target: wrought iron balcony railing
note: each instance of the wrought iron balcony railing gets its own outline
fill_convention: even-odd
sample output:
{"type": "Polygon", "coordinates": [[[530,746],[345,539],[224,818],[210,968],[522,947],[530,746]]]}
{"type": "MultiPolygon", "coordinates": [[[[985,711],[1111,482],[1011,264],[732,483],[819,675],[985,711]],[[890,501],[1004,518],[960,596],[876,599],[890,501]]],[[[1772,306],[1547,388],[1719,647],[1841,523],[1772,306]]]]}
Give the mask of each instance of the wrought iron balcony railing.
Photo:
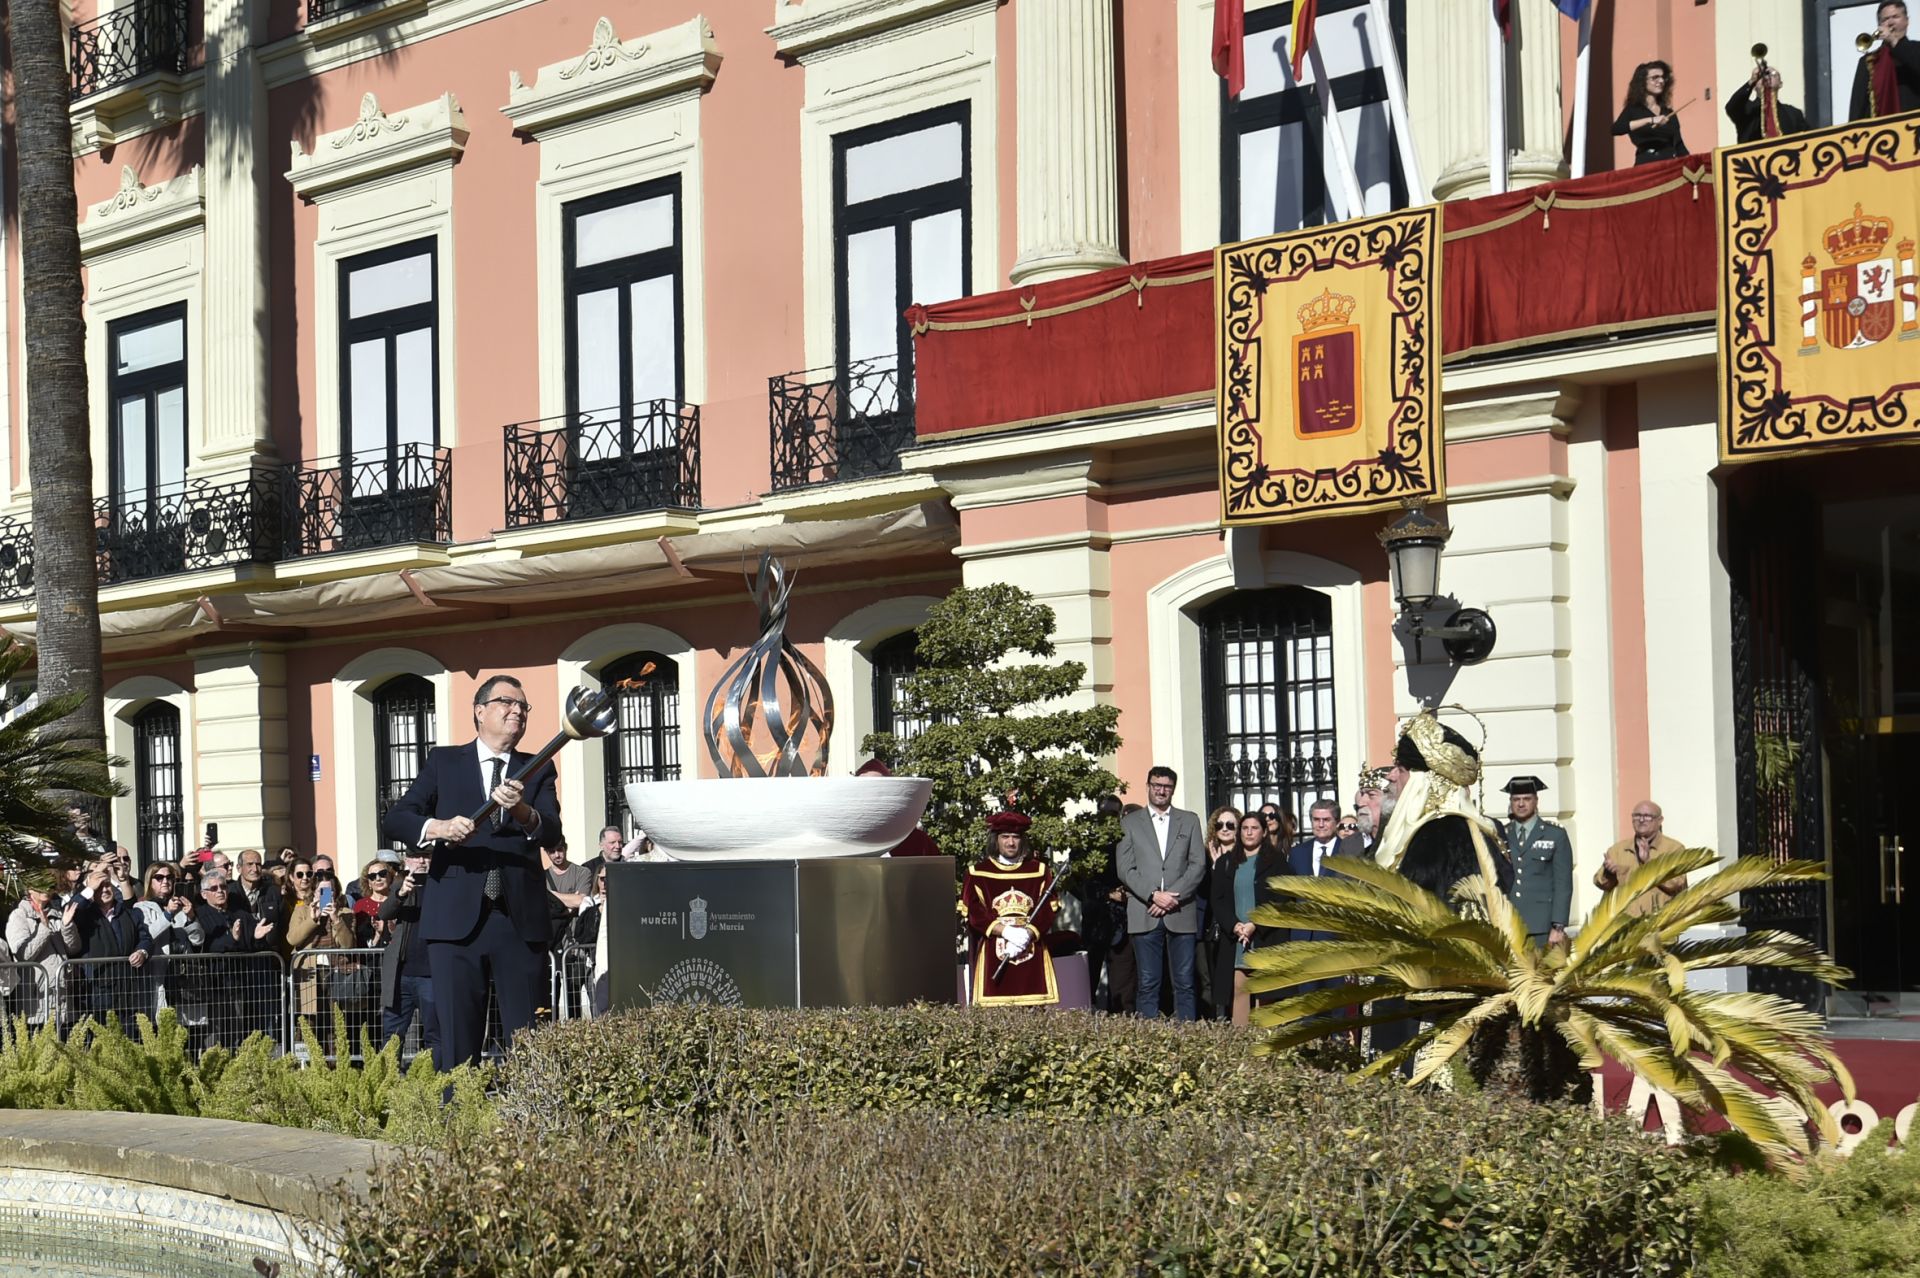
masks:
{"type": "Polygon", "coordinates": [[[285,555],[291,557],[413,543],[445,543],[451,540],[451,472],[449,450],[412,443],[376,454],[344,455],[331,462],[289,463],[285,469],[285,555]]]}
{"type": "Polygon", "coordinates": [[[33,584],[33,543],[31,522],[7,517],[0,519],[0,600],[23,597],[31,593],[33,584]]]}
{"type": "Polygon", "coordinates": [[[188,46],[188,18],[185,0],[131,0],[70,31],[71,97],[76,100],[116,87],[153,72],[185,72],[188,46]]]}
{"type": "Polygon", "coordinates": [[[772,487],[776,492],[810,485],[865,477],[898,470],[900,450],[913,442],[915,433],[910,384],[903,383],[895,359],[853,361],[843,369],[822,369],[769,378],[772,487]]]}
{"type": "Polygon", "coordinates": [[[335,16],[348,10],[365,7],[378,0],[308,0],[306,22],[310,24],[335,16]]]}
{"type": "MultiPolygon", "coordinates": [[[[237,564],[272,562],[277,556],[281,523],[279,487],[272,472],[255,470],[226,481],[201,479],[163,489],[152,495],[95,498],[97,578],[104,585],[237,564]]],[[[28,547],[26,575],[31,578],[31,551],[28,547]]]]}
{"type": "Polygon", "coordinates": [[[670,400],[655,400],[630,406],[507,425],[506,517],[510,528],[660,509],[699,509],[699,407],[670,400]]]}

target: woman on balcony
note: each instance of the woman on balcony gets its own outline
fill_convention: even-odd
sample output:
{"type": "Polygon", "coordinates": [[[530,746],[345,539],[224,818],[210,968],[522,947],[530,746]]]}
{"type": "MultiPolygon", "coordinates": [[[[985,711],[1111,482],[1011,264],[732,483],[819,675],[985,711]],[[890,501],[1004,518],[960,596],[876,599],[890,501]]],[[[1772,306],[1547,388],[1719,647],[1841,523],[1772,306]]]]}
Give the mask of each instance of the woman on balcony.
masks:
{"type": "Polygon", "coordinates": [[[1663,61],[1652,61],[1637,66],[1622,109],[1611,130],[1614,136],[1628,136],[1634,144],[1636,166],[1688,155],[1688,150],[1682,138],[1677,113],[1671,104],[1673,77],[1672,68],[1663,61]]]}

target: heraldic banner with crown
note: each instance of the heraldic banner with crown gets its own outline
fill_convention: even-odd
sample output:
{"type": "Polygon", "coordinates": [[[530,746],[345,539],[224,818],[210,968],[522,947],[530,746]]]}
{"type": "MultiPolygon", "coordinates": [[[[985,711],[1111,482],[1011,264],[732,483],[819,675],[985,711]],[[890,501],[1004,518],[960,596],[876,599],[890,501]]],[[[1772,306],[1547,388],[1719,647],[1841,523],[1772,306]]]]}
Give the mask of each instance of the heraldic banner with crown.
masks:
{"type": "Polygon", "coordinates": [[[1720,449],[1722,461],[1735,462],[1920,436],[1920,298],[1916,296],[1915,247],[1920,235],[1920,115],[1908,114],[1718,152],[1717,188],[1722,228],[1719,299],[1720,449]]]}
{"type": "Polygon", "coordinates": [[[1222,524],[1247,525],[1391,507],[1409,499],[1437,500],[1444,496],[1443,442],[1439,414],[1440,221],[1437,206],[1426,207],[1221,246],[1215,258],[1216,342],[1222,524]]]}

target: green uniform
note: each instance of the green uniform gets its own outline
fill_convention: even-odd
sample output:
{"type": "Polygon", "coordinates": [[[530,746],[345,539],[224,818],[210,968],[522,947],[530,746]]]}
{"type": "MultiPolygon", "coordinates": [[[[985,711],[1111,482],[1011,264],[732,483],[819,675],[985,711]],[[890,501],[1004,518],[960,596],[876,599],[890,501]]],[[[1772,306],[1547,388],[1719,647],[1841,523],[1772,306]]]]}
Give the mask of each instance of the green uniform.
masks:
{"type": "Polygon", "coordinates": [[[1514,876],[1509,898],[1521,916],[1529,933],[1543,943],[1552,927],[1566,927],[1572,906],[1573,852],[1569,837],[1563,827],[1538,817],[1523,836],[1519,822],[1509,821],[1501,827],[1513,860],[1514,876]]]}

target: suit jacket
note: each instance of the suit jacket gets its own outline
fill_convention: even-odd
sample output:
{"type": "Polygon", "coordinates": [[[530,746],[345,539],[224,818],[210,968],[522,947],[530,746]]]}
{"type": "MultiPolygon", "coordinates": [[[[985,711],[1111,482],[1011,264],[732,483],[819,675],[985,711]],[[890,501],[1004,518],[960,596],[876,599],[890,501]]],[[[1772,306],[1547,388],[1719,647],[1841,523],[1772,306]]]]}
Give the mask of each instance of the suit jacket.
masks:
{"type": "Polygon", "coordinates": [[[1128,932],[1135,933],[1150,932],[1162,922],[1170,933],[1195,933],[1198,926],[1197,897],[1205,875],[1208,858],[1199,817],[1193,812],[1175,808],[1169,810],[1166,854],[1163,859],[1148,808],[1123,816],[1122,837],[1115,857],[1120,880],[1128,895],[1128,932]],[[1179,897],[1180,907],[1158,919],[1147,913],[1153,891],[1166,890],[1179,897]]]}
{"type": "MultiPolygon", "coordinates": [[[[1313,855],[1316,840],[1309,838],[1295,844],[1287,853],[1288,866],[1295,875],[1307,876],[1314,874],[1313,855]]],[[[1364,845],[1358,835],[1336,837],[1331,854],[1321,860],[1320,875],[1324,876],[1332,872],[1327,862],[1337,857],[1364,856],[1364,845]]],[[[1334,939],[1331,933],[1296,929],[1291,935],[1291,939],[1306,940],[1323,940],[1334,939]]]]}
{"type": "Polygon", "coordinates": [[[1554,926],[1564,927],[1568,924],[1572,903],[1573,856],[1570,839],[1563,827],[1541,818],[1524,846],[1519,845],[1517,822],[1506,822],[1500,828],[1511,852],[1514,875],[1508,898],[1520,913],[1529,933],[1542,940],[1554,926]]]}
{"type": "MultiPolygon", "coordinates": [[[[542,849],[559,841],[562,833],[554,769],[549,763],[530,779],[523,796],[539,817],[537,833],[529,833],[504,813],[498,829],[487,820],[462,845],[436,845],[428,877],[433,886],[422,901],[421,936],[426,941],[460,941],[469,936],[481,921],[485,907],[484,886],[488,870],[497,867],[503,875],[503,906],[522,940],[544,947],[551,937],[542,849]]],[[[382,823],[383,839],[417,844],[424,820],[473,815],[486,801],[476,742],[432,749],[405,796],[388,811],[382,823]]],[[[532,757],[524,751],[511,750],[505,776],[517,775],[532,757]]]]}

